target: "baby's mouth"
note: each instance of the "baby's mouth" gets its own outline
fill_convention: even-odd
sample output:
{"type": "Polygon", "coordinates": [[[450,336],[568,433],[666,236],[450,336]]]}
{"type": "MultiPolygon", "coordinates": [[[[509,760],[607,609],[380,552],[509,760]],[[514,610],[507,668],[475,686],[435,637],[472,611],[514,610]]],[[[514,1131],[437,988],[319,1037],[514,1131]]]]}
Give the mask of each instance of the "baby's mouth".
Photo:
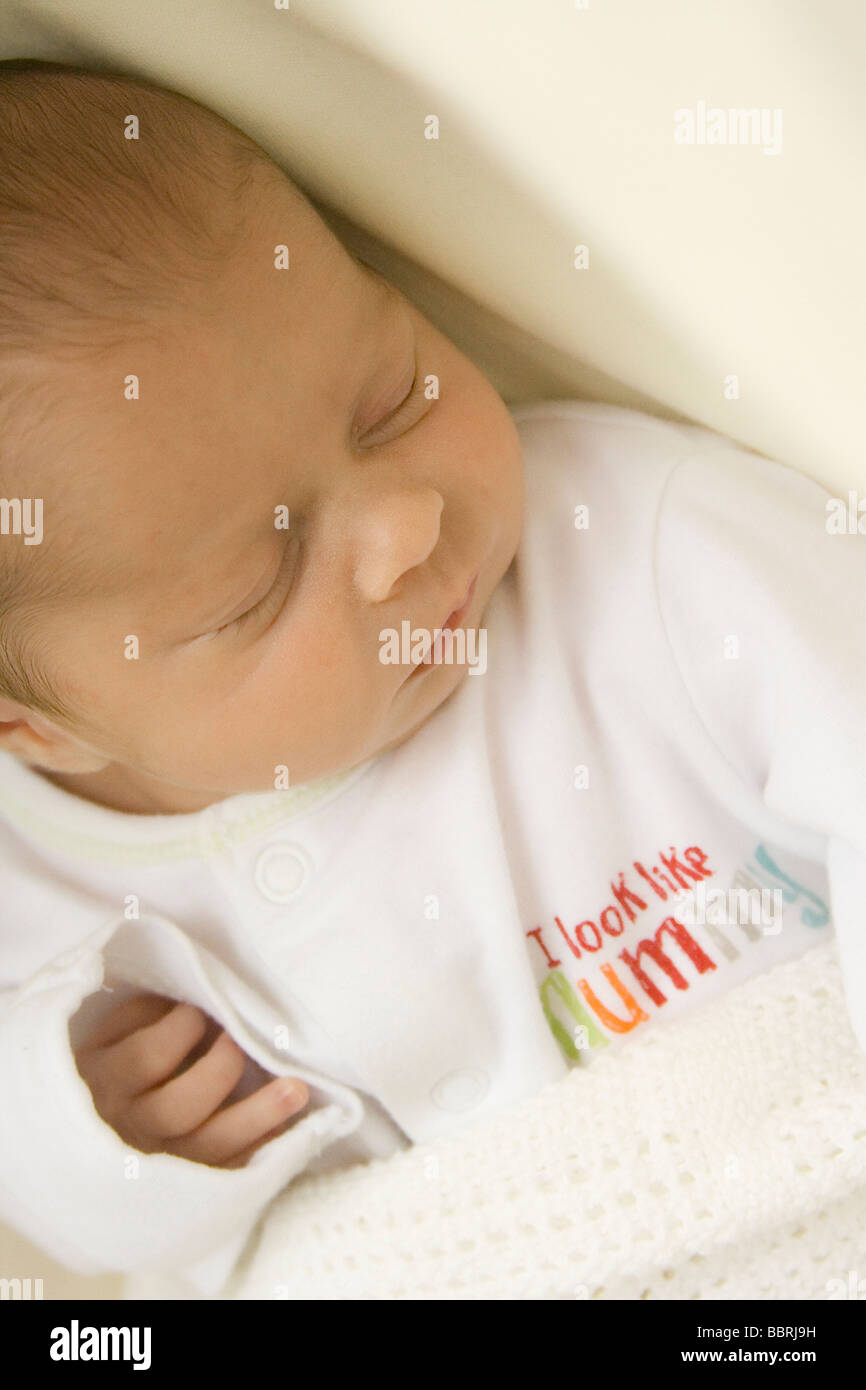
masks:
{"type": "Polygon", "coordinates": [[[437,631],[456,630],[463,622],[470,608],[474,598],[479,572],[475,573],[457,606],[452,608],[440,624],[432,630],[431,636],[432,640],[425,654],[402,683],[403,685],[434,668],[440,662],[442,638],[436,636],[437,631]]]}
{"type": "Polygon", "coordinates": [[[477,572],[472,579],[463,597],[457,607],[450,612],[445,620],[440,626],[444,629],[456,629],[462,622],[472,602],[478,577],[477,572]]]}

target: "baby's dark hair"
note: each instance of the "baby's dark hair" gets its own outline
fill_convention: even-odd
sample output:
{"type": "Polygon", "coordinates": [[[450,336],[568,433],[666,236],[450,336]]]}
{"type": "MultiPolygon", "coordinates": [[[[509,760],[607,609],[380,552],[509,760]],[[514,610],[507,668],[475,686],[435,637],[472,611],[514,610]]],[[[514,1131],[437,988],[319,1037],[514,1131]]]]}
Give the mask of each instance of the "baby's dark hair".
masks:
{"type": "MultiPolygon", "coordinates": [[[[280,172],[258,145],[226,120],[191,99],[137,77],[34,60],[0,61],[0,499],[9,518],[8,499],[34,496],[28,483],[45,446],[45,428],[55,424],[64,402],[52,380],[51,364],[88,359],[158,325],[161,313],[175,309],[210,281],[233,249],[258,171],[280,172]]],[[[50,655],[38,651],[27,621],[44,604],[64,598],[64,577],[47,554],[56,517],[49,498],[44,498],[45,543],[25,547],[20,536],[0,533],[0,695],[50,717],[72,721],[75,700],[50,672],[50,655]]],[[[67,489],[60,458],[57,488],[67,489]]]]}

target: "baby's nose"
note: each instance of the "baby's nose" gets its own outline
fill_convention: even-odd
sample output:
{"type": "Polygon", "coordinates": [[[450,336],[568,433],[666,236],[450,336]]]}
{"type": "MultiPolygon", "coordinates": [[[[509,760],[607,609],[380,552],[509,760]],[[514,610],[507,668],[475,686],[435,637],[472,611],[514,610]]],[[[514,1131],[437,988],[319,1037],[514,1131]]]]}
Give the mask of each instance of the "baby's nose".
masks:
{"type": "Polygon", "coordinates": [[[357,530],[359,559],[355,571],[355,582],[362,596],[370,602],[379,602],[385,600],[404,573],[424,562],[435,548],[440,534],[440,520],[445,501],[434,489],[426,488],[408,492],[396,493],[370,501],[361,516],[357,530]]]}

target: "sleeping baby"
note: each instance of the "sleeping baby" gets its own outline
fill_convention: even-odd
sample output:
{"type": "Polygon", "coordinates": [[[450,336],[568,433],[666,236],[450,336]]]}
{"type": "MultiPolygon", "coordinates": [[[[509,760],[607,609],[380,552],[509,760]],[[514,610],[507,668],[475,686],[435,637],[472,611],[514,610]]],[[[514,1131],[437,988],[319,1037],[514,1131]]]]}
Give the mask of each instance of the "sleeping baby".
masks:
{"type": "Polygon", "coordinates": [[[866,661],[861,633],[866,557],[859,533],[827,525],[835,500],[813,480],[705,430],[607,406],[555,400],[509,410],[485,376],[395,287],[347,250],[281,169],[237,128],[186,98],[134,79],[43,64],[0,63],[0,816],[1,1106],[0,1215],[77,1271],[181,1269],[200,1293],[217,1294],[267,1203],[292,1180],[456,1133],[751,976],[836,935],[853,1027],[866,1048],[866,956],[856,934],[866,880],[866,661]]]}

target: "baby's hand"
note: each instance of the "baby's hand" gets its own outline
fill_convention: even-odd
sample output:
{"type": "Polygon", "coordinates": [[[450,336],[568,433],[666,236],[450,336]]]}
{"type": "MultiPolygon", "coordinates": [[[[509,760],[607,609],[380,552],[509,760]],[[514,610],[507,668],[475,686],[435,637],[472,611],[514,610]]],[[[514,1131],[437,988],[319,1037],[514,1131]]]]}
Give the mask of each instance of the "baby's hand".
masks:
{"type": "Polygon", "coordinates": [[[90,1089],[98,1112],[123,1140],[144,1153],[163,1152],[211,1166],[229,1168],[244,1166],[254,1151],[286,1128],[288,1118],[298,1113],[310,1099],[306,1085],[298,1079],[275,1078],[244,1099],[225,1105],[245,1069],[246,1055],[233,1039],[200,1009],[152,994],[140,994],[127,999],[104,1016],[95,1030],[75,1052],[78,1071],[90,1089]],[[295,1098],[286,1094],[291,1085],[295,1098]]]}

